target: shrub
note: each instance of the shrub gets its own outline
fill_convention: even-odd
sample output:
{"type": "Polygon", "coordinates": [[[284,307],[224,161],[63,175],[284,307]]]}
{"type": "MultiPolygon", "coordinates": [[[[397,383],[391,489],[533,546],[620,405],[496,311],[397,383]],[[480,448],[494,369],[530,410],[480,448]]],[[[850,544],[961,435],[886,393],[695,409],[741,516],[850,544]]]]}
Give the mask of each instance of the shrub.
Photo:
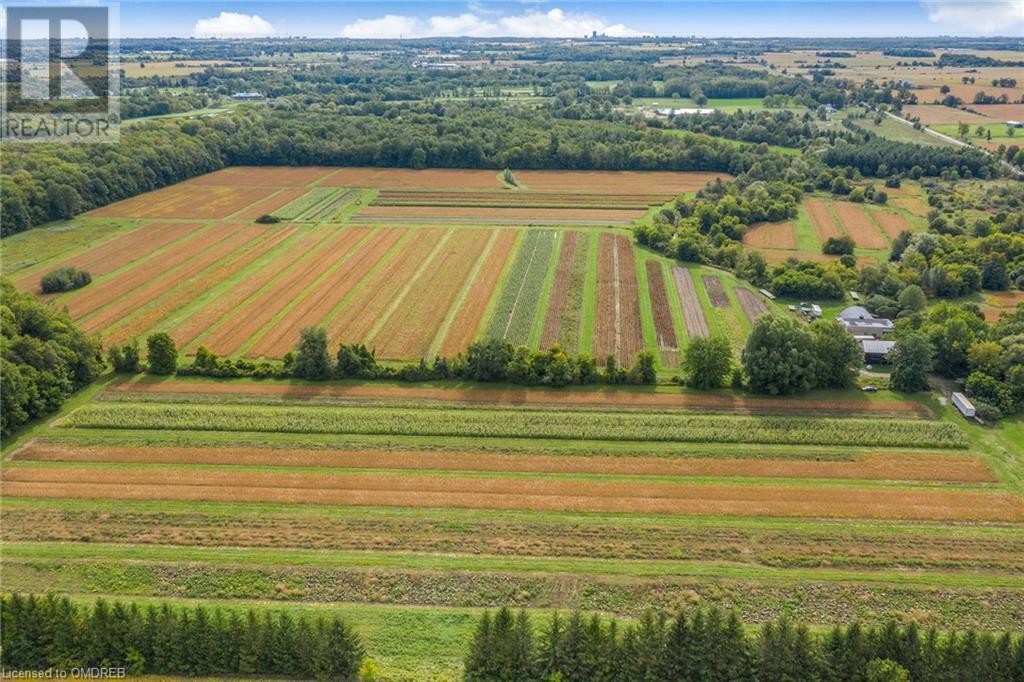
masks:
{"type": "Polygon", "coordinates": [[[266,224],[272,224],[281,222],[282,219],[280,217],[268,214],[264,214],[255,219],[255,223],[266,224]]]}
{"type": "Polygon", "coordinates": [[[91,275],[86,271],[77,269],[73,267],[63,267],[50,272],[43,276],[41,282],[41,288],[43,293],[53,293],[74,290],[85,286],[91,282],[91,275]]]}
{"type": "Polygon", "coordinates": [[[829,237],[823,246],[822,250],[823,254],[830,255],[842,255],[853,254],[855,246],[853,239],[848,235],[842,235],[838,237],[829,237]]]}
{"type": "Polygon", "coordinates": [[[994,424],[1003,418],[1003,412],[997,407],[988,403],[975,401],[975,415],[984,422],[990,424],[994,424]]]}
{"type": "Polygon", "coordinates": [[[120,373],[134,374],[142,371],[140,359],[140,352],[137,340],[132,339],[132,342],[119,347],[115,345],[108,351],[108,359],[115,372],[120,373]]]}

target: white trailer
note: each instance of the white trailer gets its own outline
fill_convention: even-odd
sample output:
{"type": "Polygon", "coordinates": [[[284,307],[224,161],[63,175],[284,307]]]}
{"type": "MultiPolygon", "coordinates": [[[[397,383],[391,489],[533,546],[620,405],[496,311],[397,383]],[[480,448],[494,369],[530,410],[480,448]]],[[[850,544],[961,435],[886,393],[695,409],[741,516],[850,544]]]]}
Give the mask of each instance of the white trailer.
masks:
{"type": "Polygon", "coordinates": [[[954,392],[951,397],[954,405],[965,417],[972,418],[975,416],[975,407],[964,394],[958,392],[954,392]]]}

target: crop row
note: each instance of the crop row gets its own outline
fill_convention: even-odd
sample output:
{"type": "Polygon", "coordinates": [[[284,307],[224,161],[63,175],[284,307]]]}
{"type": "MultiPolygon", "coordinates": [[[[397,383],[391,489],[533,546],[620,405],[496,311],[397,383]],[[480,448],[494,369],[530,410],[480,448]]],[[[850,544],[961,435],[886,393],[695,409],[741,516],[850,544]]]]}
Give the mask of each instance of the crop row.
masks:
{"type": "Polygon", "coordinates": [[[556,232],[547,230],[532,230],[527,233],[523,239],[512,267],[507,276],[488,330],[488,337],[506,339],[516,344],[529,344],[544,282],[554,247],[556,232]]]}
{"type": "Polygon", "coordinates": [[[298,219],[314,221],[324,220],[330,217],[360,193],[356,190],[322,187],[318,187],[310,190],[274,213],[279,217],[288,220],[294,220],[298,219]]]}
{"type": "Polygon", "coordinates": [[[954,448],[967,446],[964,433],[950,423],[901,420],[841,419],[637,413],[575,412],[569,411],[408,408],[383,407],[305,408],[237,405],[120,404],[88,404],[57,422],[62,427],[119,429],[229,431],[385,435],[400,435],[648,441],[928,447],[954,448]]]}

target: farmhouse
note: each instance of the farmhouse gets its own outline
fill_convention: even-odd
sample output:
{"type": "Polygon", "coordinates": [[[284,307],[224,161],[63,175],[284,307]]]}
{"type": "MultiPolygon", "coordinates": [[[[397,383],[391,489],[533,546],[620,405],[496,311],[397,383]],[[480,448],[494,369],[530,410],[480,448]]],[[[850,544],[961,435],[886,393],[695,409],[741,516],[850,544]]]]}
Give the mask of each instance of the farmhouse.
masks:
{"type": "Polygon", "coordinates": [[[887,362],[887,357],[895,345],[895,341],[890,341],[871,339],[862,339],[860,343],[864,356],[864,364],[883,364],[887,362]]]}
{"type": "Polygon", "coordinates": [[[850,334],[857,336],[871,336],[878,340],[883,334],[893,332],[893,324],[891,320],[875,317],[866,309],[860,306],[852,306],[843,310],[837,319],[850,334]]]}

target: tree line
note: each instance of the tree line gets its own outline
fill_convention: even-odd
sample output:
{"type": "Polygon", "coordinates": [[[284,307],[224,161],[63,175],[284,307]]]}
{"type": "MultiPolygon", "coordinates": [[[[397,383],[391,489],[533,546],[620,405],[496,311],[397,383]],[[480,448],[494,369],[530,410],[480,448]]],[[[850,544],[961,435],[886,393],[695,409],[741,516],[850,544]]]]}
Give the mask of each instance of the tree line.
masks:
{"type": "Polygon", "coordinates": [[[66,597],[11,594],[0,598],[0,662],[5,670],[37,671],[97,668],[122,668],[130,675],[220,676],[225,675],[259,676],[328,680],[356,680],[364,655],[363,645],[351,627],[339,618],[294,616],[284,609],[250,609],[244,612],[199,606],[162,604],[141,606],[134,602],[98,600],[88,606],[77,605],[66,597]]]}
{"type": "Polygon", "coordinates": [[[922,631],[916,624],[901,625],[891,622],[880,628],[853,624],[818,634],[784,617],[750,631],[734,613],[699,608],[680,613],[675,619],[648,611],[638,622],[628,624],[599,616],[553,614],[547,626],[537,633],[530,615],[503,610],[481,616],[466,658],[464,679],[468,682],[535,681],[592,682],[686,680],[709,682],[799,681],[806,682],[854,681],[859,682],[951,682],[955,681],[1020,682],[1024,679],[1024,643],[1019,633],[955,632],[922,631]]]}

